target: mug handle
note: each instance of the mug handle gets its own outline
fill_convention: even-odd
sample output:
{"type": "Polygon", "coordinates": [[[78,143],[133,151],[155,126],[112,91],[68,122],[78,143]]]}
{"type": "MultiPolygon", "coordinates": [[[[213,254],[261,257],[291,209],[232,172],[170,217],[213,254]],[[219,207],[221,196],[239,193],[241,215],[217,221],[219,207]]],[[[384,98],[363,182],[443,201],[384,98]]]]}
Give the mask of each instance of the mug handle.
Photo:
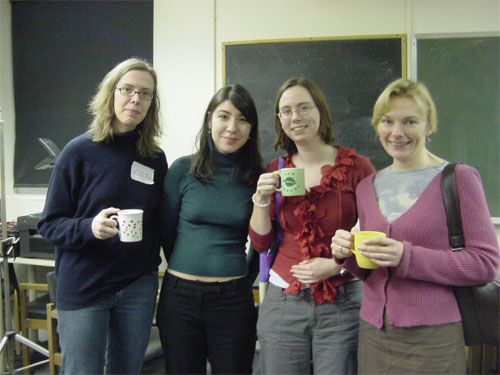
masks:
{"type": "Polygon", "coordinates": [[[277,170],[277,173],[279,177],[279,181],[278,182],[279,186],[274,185],[274,190],[277,192],[282,192],[281,181],[281,170],[277,170]]]}
{"type": "Polygon", "coordinates": [[[120,238],[119,223],[118,216],[116,215],[113,215],[109,216],[109,219],[115,220],[117,223],[118,235],[120,238]]]}

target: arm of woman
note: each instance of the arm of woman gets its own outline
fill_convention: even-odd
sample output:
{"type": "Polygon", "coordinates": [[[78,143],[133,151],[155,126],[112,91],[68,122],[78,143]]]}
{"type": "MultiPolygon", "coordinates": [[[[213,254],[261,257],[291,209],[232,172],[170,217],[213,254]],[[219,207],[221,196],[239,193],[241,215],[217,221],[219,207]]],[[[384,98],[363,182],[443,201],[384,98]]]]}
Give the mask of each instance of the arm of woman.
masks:
{"type": "MultiPolygon", "coordinates": [[[[368,240],[365,250],[372,254],[378,253],[379,264],[383,264],[392,258],[394,270],[397,276],[436,283],[444,285],[463,286],[481,284],[495,279],[498,275],[499,263],[499,253],[497,237],[491,220],[479,174],[474,168],[466,165],[459,165],[456,170],[456,177],[465,241],[465,247],[458,251],[452,251],[449,246],[446,218],[444,217],[441,226],[445,228],[441,235],[447,236],[442,240],[447,248],[434,249],[416,245],[406,241],[399,241],[389,238],[372,239],[368,240]],[[371,245],[382,245],[381,249],[371,245]],[[380,261],[382,257],[386,257],[384,261],[380,261]]],[[[438,230],[438,225],[434,225],[434,231],[438,230]]],[[[434,220],[429,216],[428,221],[434,220]]],[[[444,211],[444,207],[440,208],[444,211]]]]}
{"type": "Polygon", "coordinates": [[[257,185],[257,189],[252,199],[254,203],[253,210],[250,220],[250,226],[254,232],[260,235],[267,235],[271,230],[272,226],[269,207],[271,204],[271,196],[274,192],[274,186],[276,183],[278,178],[275,172],[265,173],[260,176],[257,185]]]}
{"type": "Polygon", "coordinates": [[[303,284],[310,284],[328,279],[339,274],[342,268],[341,264],[337,264],[335,260],[331,258],[316,257],[301,261],[301,262],[291,267],[291,274],[303,284]]]}
{"type": "Polygon", "coordinates": [[[176,160],[168,170],[164,180],[163,191],[160,207],[161,231],[161,243],[166,260],[168,261],[173,251],[177,234],[177,226],[182,202],[181,183],[183,179],[188,178],[188,173],[191,159],[187,156],[176,160]]]}
{"type": "Polygon", "coordinates": [[[267,251],[275,237],[275,232],[273,226],[273,220],[275,212],[275,185],[278,180],[278,176],[276,172],[278,162],[277,158],[267,165],[266,173],[263,173],[259,178],[256,191],[252,198],[254,205],[249,225],[249,234],[252,244],[257,252],[267,251]]]}
{"type": "Polygon", "coordinates": [[[82,178],[80,166],[78,161],[81,157],[78,147],[70,143],[62,152],[59,157],[50,179],[44,208],[40,219],[37,225],[39,233],[48,241],[62,250],[79,250],[91,243],[113,237],[117,234],[116,222],[108,217],[120,210],[110,207],[101,211],[94,217],[76,217],[82,178]]]}

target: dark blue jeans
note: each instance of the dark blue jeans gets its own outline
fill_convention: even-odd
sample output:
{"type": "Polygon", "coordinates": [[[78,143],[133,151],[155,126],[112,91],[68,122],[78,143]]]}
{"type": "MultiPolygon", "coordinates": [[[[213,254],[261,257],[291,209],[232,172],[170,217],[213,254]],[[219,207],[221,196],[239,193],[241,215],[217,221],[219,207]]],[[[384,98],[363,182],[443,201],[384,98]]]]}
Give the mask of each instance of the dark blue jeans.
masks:
{"type": "Polygon", "coordinates": [[[142,277],[113,295],[89,307],[77,310],[58,310],[58,330],[62,352],[62,374],[104,374],[104,367],[107,374],[138,374],[141,369],[145,352],[149,341],[156,302],[158,287],[158,274],[154,272],[142,277]]]}
{"type": "Polygon", "coordinates": [[[253,300],[252,290],[246,279],[239,279],[226,282],[209,283],[185,280],[167,273],[163,282],[157,314],[157,321],[160,331],[161,339],[165,355],[166,373],[171,374],[206,374],[207,358],[210,363],[213,374],[251,374],[256,341],[256,325],[257,313],[253,300]]]}

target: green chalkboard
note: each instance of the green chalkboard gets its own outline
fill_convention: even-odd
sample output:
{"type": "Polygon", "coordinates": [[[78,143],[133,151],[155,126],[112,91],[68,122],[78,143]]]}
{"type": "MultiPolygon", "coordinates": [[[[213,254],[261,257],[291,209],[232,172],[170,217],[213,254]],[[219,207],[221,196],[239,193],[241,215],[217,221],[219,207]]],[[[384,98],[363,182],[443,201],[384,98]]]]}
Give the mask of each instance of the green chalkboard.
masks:
{"type": "Polygon", "coordinates": [[[461,161],[475,167],[481,175],[490,211],[491,217],[500,217],[500,122],[499,118],[500,108],[500,61],[500,35],[472,36],[441,36],[422,35],[416,37],[417,79],[425,83],[429,89],[436,103],[438,116],[438,132],[431,136],[432,141],[428,148],[434,153],[450,161],[461,161]]]}
{"type": "Polygon", "coordinates": [[[370,123],[374,103],[379,94],[388,83],[402,76],[406,76],[406,35],[385,35],[383,36],[359,36],[353,37],[241,42],[229,42],[223,44],[223,84],[239,83],[246,87],[251,93],[255,101],[259,115],[261,150],[266,161],[283,154],[283,150],[273,151],[272,146],[275,137],[274,122],[274,101],[277,90],[290,77],[305,76],[316,82],[325,94],[332,116],[335,132],[334,144],[340,143],[344,147],[355,148],[357,152],[370,158],[377,170],[390,164],[391,160],[379,144],[370,123]]]}

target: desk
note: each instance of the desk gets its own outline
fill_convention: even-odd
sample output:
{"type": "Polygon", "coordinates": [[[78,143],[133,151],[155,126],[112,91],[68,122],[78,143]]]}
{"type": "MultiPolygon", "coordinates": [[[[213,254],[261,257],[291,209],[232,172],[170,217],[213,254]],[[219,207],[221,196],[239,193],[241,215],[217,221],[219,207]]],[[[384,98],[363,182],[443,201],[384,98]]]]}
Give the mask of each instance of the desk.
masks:
{"type": "Polygon", "coordinates": [[[8,259],[9,263],[28,265],[37,266],[54,267],[55,265],[55,259],[37,258],[17,257],[13,258],[9,257],[8,259]]]}
{"type": "MultiPolygon", "coordinates": [[[[17,257],[13,258],[9,257],[8,260],[9,263],[17,264],[28,265],[28,283],[35,283],[36,279],[35,266],[39,266],[55,268],[55,259],[37,258],[17,257]]],[[[30,300],[32,297],[32,291],[30,291],[30,300]]]]}

